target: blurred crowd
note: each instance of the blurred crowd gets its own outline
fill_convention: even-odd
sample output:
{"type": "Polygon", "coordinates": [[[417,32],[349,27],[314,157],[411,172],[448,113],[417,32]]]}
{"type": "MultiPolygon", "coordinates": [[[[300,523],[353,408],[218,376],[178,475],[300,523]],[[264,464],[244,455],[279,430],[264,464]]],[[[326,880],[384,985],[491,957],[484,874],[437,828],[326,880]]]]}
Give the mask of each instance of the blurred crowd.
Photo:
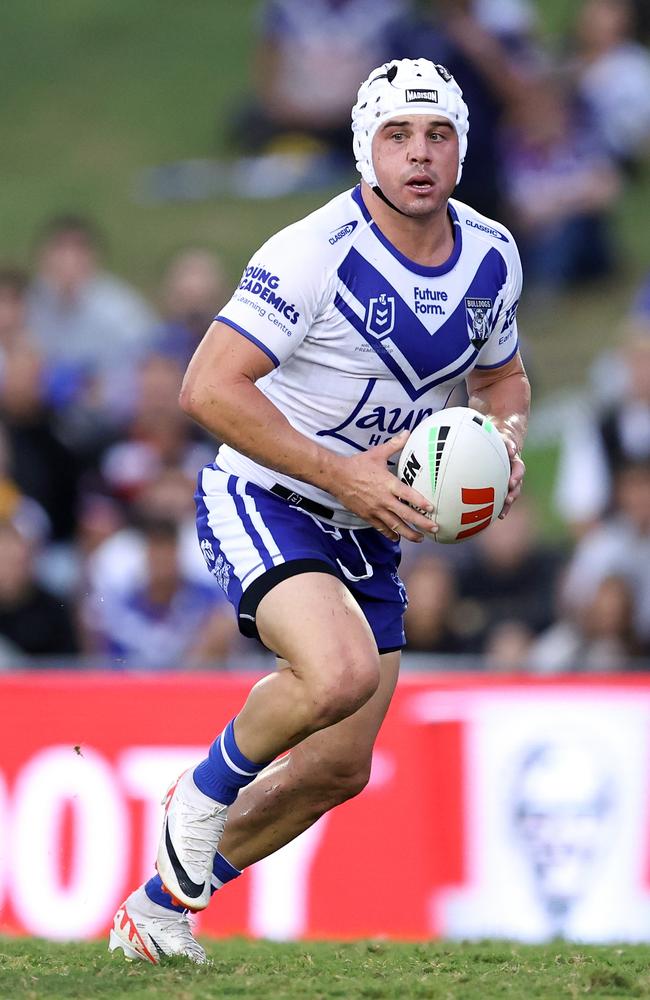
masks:
{"type": "MultiPolygon", "coordinates": [[[[0,263],[0,668],[48,662],[155,670],[242,664],[250,652],[216,580],[208,574],[195,537],[193,496],[198,468],[212,460],[217,445],[183,414],[176,401],[184,370],[198,342],[230,292],[219,258],[202,247],[187,247],[167,263],[155,302],[110,272],[101,230],[93,219],[74,214],[49,218],[35,235],[31,267],[0,263]]],[[[350,98],[370,69],[387,58],[424,56],[446,65],[460,81],[470,109],[470,145],[458,197],[513,228],[523,254],[526,300],[548,299],[585,280],[602,279],[620,267],[611,214],[623,190],[635,184],[650,151],[650,19],[645,3],[628,0],[582,0],[560,54],[544,47],[532,0],[442,0],[416,5],[408,0],[268,0],[260,6],[256,93],[232,114],[232,148],[262,157],[279,148],[310,149],[349,175],[351,165],[350,98]]],[[[507,518],[462,546],[405,545],[403,573],[411,601],[407,616],[408,650],[442,662],[508,672],[607,671],[650,667],[650,273],[606,355],[597,357],[574,415],[565,428],[555,492],[556,507],[571,539],[551,544],[531,497],[524,494],[507,518]]]]}
{"type": "Polygon", "coordinates": [[[242,151],[264,156],[267,171],[287,169],[287,160],[269,155],[289,150],[321,153],[322,161],[349,171],[350,161],[349,99],[372,68],[386,59],[423,56],[445,65],[460,82],[470,113],[470,143],[457,196],[488,216],[502,220],[514,231],[523,256],[527,296],[552,295],[577,283],[604,278],[618,267],[618,252],[611,224],[612,211],[625,186],[632,183],[650,148],[650,17],[647,0],[581,0],[575,6],[572,28],[559,53],[543,43],[535,0],[387,0],[379,5],[370,0],[267,0],[260,8],[258,49],[253,60],[257,88],[232,119],[232,138],[242,151]]]}

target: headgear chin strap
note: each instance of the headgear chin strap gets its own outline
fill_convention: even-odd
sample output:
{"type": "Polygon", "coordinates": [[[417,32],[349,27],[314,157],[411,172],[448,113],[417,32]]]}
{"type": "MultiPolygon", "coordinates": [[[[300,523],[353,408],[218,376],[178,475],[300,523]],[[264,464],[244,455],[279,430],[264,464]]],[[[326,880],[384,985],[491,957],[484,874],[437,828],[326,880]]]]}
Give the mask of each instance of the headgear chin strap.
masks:
{"type": "Polygon", "coordinates": [[[469,121],[468,108],[462,98],[462,92],[455,80],[445,67],[425,59],[403,59],[389,62],[373,71],[359,89],[357,101],[352,111],[353,146],[357,168],[366,182],[382,197],[372,162],[372,142],[378,127],[396,115],[429,114],[436,113],[449,120],[457,132],[459,147],[459,162],[456,184],[460,181],[466,152],[469,121]]]}

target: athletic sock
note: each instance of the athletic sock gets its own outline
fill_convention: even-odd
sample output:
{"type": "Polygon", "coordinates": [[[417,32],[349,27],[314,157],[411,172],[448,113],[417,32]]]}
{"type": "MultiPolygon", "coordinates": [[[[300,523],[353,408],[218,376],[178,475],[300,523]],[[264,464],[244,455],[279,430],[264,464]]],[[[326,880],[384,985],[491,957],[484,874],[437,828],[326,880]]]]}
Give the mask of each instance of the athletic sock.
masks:
{"type": "Polygon", "coordinates": [[[167,909],[180,913],[185,912],[185,907],[174,904],[169,893],[164,891],[162,881],[157,873],[144,886],[147,897],[153,902],[167,909]]]}
{"type": "Polygon", "coordinates": [[[211,894],[212,894],[229,882],[240,876],[242,872],[231,864],[224,856],[217,852],[213,863],[213,876],[211,888],[211,894]]]}
{"type": "MultiPolygon", "coordinates": [[[[241,871],[236,868],[222,855],[217,851],[213,864],[213,876],[211,890],[211,894],[241,875],[241,871]]],[[[151,901],[168,909],[181,913],[185,912],[185,907],[176,905],[172,902],[170,894],[164,891],[160,877],[157,873],[144,886],[146,894],[151,901]]]]}
{"type": "Polygon", "coordinates": [[[270,762],[260,763],[252,762],[241,753],[235,741],[233,719],[210,747],[207,758],[194,768],[193,775],[194,781],[198,789],[208,796],[225,805],[230,805],[235,800],[240,789],[248,785],[270,762]]]}

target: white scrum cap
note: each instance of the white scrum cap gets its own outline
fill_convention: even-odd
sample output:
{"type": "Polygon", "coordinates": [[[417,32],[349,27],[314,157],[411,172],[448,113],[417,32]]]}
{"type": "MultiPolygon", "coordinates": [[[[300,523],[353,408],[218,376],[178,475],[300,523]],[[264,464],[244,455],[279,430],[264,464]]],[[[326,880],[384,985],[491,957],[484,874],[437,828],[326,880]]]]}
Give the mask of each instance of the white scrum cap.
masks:
{"type": "Polygon", "coordinates": [[[468,108],[462,98],[462,91],[451,74],[442,66],[422,58],[417,60],[405,59],[391,61],[374,70],[359,89],[357,101],[352,110],[353,147],[359,172],[365,181],[373,188],[378,186],[372,159],[372,140],[378,128],[397,114],[438,114],[449,120],[457,132],[459,144],[459,164],[456,184],[460,181],[466,151],[469,122],[468,108]]]}

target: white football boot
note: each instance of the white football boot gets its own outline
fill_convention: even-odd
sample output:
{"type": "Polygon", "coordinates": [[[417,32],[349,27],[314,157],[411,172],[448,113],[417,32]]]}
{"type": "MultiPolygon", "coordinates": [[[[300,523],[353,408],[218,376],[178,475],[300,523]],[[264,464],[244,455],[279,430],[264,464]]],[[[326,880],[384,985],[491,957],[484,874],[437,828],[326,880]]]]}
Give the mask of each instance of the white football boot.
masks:
{"type": "Polygon", "coordinates": [[[173,902],[192,911],[198,911],[207,907],[211,897],[211,882],[213,862],[224,828],[228,807],[201,792],[194,783],[192,771],[188,770],[172,785],[163,801],[165,805],[165,815],[156,864],[164,888],[171,896],[173,902]]]}
{"type": "Polygon", "coordinates": [[[124,901],[115,915],[109,938],[109,952],[121,949],[126,959],[148,961],[157,965],[163,957],[182,955],[197,964],[207,964],[207,959],[204,949],[194,938],[187,913],[180,913],[166,908],[150,900],[142,885],[124,901]]]}

